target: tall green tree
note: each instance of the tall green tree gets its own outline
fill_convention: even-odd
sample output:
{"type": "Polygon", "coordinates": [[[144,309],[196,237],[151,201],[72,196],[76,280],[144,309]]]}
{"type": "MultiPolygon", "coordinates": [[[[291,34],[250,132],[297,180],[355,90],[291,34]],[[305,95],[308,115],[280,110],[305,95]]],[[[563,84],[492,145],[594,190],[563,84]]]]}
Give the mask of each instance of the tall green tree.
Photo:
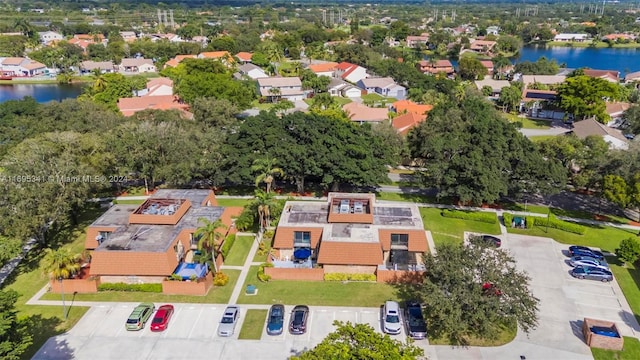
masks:
{"type": "Polygon", "coordinates": [[[517,108],[520,103],[522,96],[522,91],[518,88],[514,86],[503,87],[499,95],[498,102],[499,104],[504,107],[505,112],[509,112],[517,109],[517,108]]]}
{"type": "Polygon", "coordinates": [[[194,234],[194,237],[199,238],[198,245],[199,250],[211,255],[211,265],[215,275],[218,271],[216,257],[221,245],[223,234],[218,230],[222,229],[226,231],[227,227],[223,223],[221,219],[217,219],[214,221],[204,218],[199,218],[198,221],[203,225],[198,228],[194,234]]]}
{"type": "Polygon", "coordinates": [[[539,301],[529,290],[530,277],[524,272],[517,270],[514,258],[508,253],[500,249],[490,248],[483,244],[469,245],[446,244],[438,249],[438,254],[425,254],[424,260],[426,271],[423,284],[418,287],[417,294],[425,306],[425,316],[431,336],[438,338],[447,338],[452,344],[467,345],[469,338],[493,339],[501,333],[502,326],[513,327],[518,326],[527,333],[537,326],[538,320],[539,301]],[[484,291],[487,285],[497,290],[491,293],[484,291]]]}
{"type": "Polygon", "coordinates": [[[560,85],[557,91],[558,95],[558,105],[564,110],[576,116],[577,118],[582,119],[592,116],[596,117],[598,121],[605,123],[611,118],[606,112],[606,100],[618,100],[620,97],[619,84],[610,83],[606,80],[583,75],[578,76],[568,77],[563,84],[560,85]]]}
{"type": "Polygon", "coordinates": [[[263,158],[259,158],[255,159],[252,165],[251,170],[257,174],[255,181],[257,187],[260,183],[265,183],[266,190],[265,188],[266,193],[270,193],[272,184],[276,176],[284,176],[285,174],[282,168],[278,167],[278,160],[274,158],[267,155],[267,156],[263,158]]]}
{"type": "Polygon", "coordinates": [[[488,72],[487,70],[478,59],[473,56],[462,56],[459,61],[458,68],[458,74],[462,80],[474,80],[483,79],[488,72]]]}
{"type": "Polygon", "coordinates": [[[390,337],[377,332],[368,324],[353,324],[349,322],[334,321],[335,331],[331,333],[321,342],[312,349],[304,351],[299,355],[291,357],[292,360],[319,360],[323,359],[344,360],[372,360],[376,359],[395,360],[414,360],[421,359],[424,354],[422,349],[410,343],[406,344],[390,337]]]}
{"type": "Polygon", "coordinates": [[[80,272],[81,268],[80,259],[80,254],[73,254],[69,248],[59,248],[55,250],[48,248],[43,251],[45,251],[45,255],[43,259],[43,271],[45,275],[51,279],[68,279],[80,272]]]}
{"type": "Polygon", "coordinates": [[[18,319],[17,312],[15,307],[19,294],[11,289],[7,291],[0,291],[0,358],[8,360],[17,360],[22,359],[26,350],[33,342],[33,338],[27,326],[27,322],[18,319]]]}

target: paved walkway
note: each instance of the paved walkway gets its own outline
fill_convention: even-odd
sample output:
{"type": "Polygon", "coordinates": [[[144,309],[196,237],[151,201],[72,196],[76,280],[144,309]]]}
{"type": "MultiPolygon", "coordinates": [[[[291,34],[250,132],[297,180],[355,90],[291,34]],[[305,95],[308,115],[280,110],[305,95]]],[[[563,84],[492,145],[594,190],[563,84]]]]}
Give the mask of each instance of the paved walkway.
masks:
{"type": "Polygon", "coordinates": [[[244,284],[253,262],[254,257],[259,247],[259,244],[262,239],[262,235],[258,234],[254,239],[253,243],[240,274],[233,291],[229,300],[229,304],[236,304],[239,297],[242,291],[244,291],[244,284]]]}
{"type": "Polygon", "coordinates": [[[24,258],[29,251],[35,246],[37,241],[35,239],[31,239],[24,245],[21,252],[14,258],[5,264],[0,270],[0,285],[2,285],[8,276],[11,274],[24,258]]]}

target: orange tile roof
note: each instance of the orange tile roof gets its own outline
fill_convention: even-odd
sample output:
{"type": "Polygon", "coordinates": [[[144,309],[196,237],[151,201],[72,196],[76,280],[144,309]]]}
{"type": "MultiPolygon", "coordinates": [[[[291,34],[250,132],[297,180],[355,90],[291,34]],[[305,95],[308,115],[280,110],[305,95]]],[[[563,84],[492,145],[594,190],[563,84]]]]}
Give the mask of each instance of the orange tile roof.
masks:
{"type": "Polygon", "coordinates": [[[383,254],[381,244],[377,242],[353,242],[331,241],[321,241],[317,262],[324,265],[378,265],[383,263],[383,254]]]}
{"type": "Polygon", "coordinates": [[[337,63],[333,62],[329,62],[327,63],[315,64],[309,65],[309,69],[315,73],[322,72],[326,72],[333,71],[336,69],[337,63]]]}
{"type": "Polygon", "coordinates": [[[418,104],[410,100],[398,100],[391,105],[395,108],[397,113],[404,113],[404,112],[417,114],[422,115],[434,108],[432,105],[424,104],[418,104]]]}
{"type": "Polygon", "coordinates": [[[237,58],[243,61],[251,61],[252,57],[253,54],[249,52],[240,52],[236,54],[236,56],[237,58]]]}
{"type": "Polygon", "coordinates": [[[20,57],[7,57],[2,61],[2,65],[19,65],[24,61],[27,59],[20,57]]]}
{"type": "Polygon", "coordinates": [[[230,56],[229,52],[227,51],[215,51],[211,52],[203,52],[198,55],[199,57],[204,58],[215,58],[213,59],[222,58],[229,58],[230,56]]]}
{"type": "Polygon", "coordinates": [[[393,128],[395,128],[397,132],[403,135],[407,135],[410,130],[415,127],[422,122],[426,120],[427,115],[420,115],[413,113],[407,113],[396,117],[392,120],[392,124],[393,128]]]}
{"type": "Polygon", "coordinates": [[[171,274],[178,264],[172,245],[166,252],[150,252],[112,251],[93,251],[90,272],[91,275],[116,275],[157,276],[167,276],[171,274]]]}
{"type": "Polygon", "coordinates": [[[425,231],[421,230],[414,230],[392,229],[379,229],[379,239],[383,250],[386,251],[390,250],[390,246],[391,234],[408,234],[409,238],[408,246],[408,250],[412,252],[426,252],[429,250],[428,243],[425,231]]]}
{"type": "Polygon", "coordinates": [[[130,116],[139,111],[150,109],[160,109],[164,110],[168,109],[187,110],[189,105],[176,101],[177,98],[173,95],[162,95],[160,96],[156,96],[124,98],[120,98],[117,105],[124,116],[130,116]]]}
{"type": "Polygon", "coordinates": [[[388,108],[372,108],[356,102],[352,102],[343,106],[343,110],[348,113],[349,117],[352,121],[362,121],[381,122],[387,120],[388,116],[388,108]]]}
{"type": "Polygon", "coordinates": [[[168,66],[175,67],[182,61],[187,58],[197,58],[197,56],[195,55],[178,55],[176,56],[165,63],[165,67],[168,66]]]}
{"type": "Polygon", "coordinates": [[[281,226],[277,228],[276,233],[274,237],[273,248],[278,249],[292,249],[294,244],[294,232],[302,231],[306,231],[310,232],[311,238],[311,247],[315,248],[322,237],[323,229],[322,227],[283,227],[281,226]]]}

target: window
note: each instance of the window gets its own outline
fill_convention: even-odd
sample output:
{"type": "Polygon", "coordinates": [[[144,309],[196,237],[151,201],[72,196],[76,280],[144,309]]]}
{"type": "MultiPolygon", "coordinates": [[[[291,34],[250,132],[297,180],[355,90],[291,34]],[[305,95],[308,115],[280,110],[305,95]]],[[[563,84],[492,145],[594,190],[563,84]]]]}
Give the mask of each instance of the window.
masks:
{"type": "Polygon", "coordinates": [[[394,249],[408,249],[408,234],[391,234],[391,248],[394,249]]]}
{"type": "Polygon", "coordinates": [[[303,246],[309,247],[311,241],[310,232],[306,231],[297,231],[295,232],[294,233],[294,246],[298,247],[303,246]]]}

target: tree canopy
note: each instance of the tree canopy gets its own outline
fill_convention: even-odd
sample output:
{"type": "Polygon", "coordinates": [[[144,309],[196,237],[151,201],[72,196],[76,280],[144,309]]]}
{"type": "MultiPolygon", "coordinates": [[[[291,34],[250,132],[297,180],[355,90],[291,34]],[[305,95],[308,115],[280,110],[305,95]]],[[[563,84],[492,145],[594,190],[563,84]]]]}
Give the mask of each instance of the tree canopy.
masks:
{"type": "Polygon", "coordinates": [[[27,323],[18,319],[15,304],[18,298],[19,294],[14,291],[10,290],[8,291],[0,291],[0,358],[8,360],[19,360],[27,349],[32,343],[32,336],[28,333],[27,323]]]}
{"type": "Polygon", "coordinates": [[[618,100],[620,97],[619,85],[600,78],[596,78],[584,75],[570,76],[559,87],[557,92],[559,106],[566,111],[576,116],[576,118],[583,119],[594,115],[599,122],[607,122],[610,118],[606,111],[606,99],[613,100],[618,100]]]}
{"type": "Polygon", "coordinates": [[[377,332],[368,324],[353,324],[349,322],[334,321],[334,325],[338,328],[331,333],[321,342],[312,349],[305,351],[298,355],[290,357],[293,360],[319,360],[323,359],[342,360],[414,360],[422,357],[424,353],[422,349],[410,343],[406,344],[377,332]]]}

